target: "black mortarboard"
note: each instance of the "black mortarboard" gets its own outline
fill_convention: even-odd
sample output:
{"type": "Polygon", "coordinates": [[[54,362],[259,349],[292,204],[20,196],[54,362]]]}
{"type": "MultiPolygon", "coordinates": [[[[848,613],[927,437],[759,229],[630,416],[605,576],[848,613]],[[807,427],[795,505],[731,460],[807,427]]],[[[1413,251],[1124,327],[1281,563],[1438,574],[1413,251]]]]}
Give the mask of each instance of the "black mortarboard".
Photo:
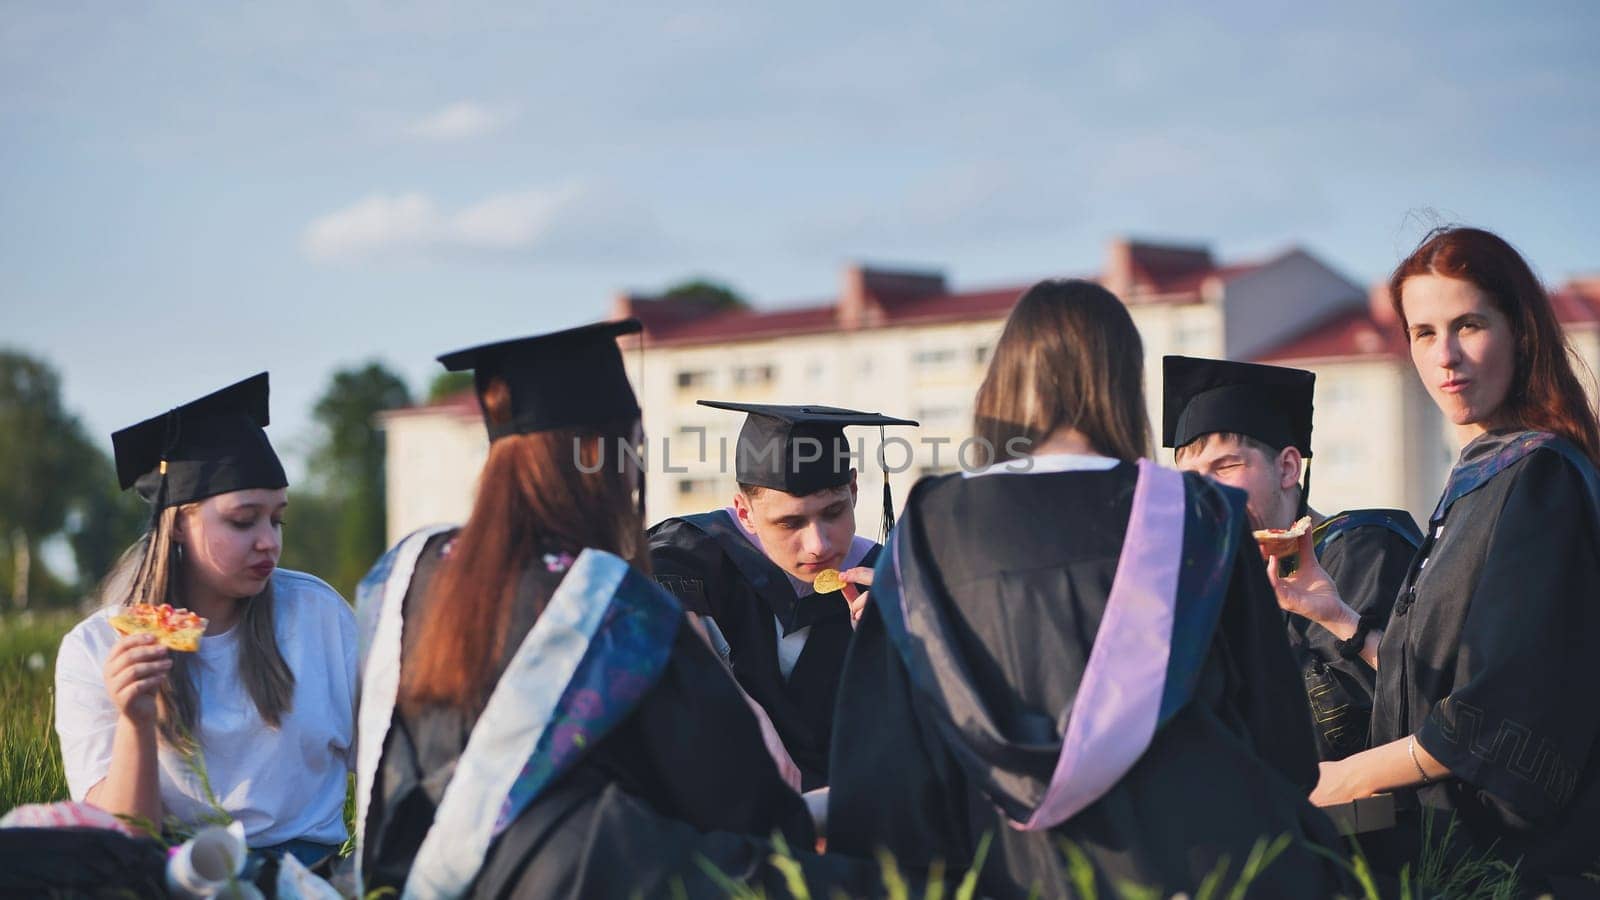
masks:
{"type": "Polygon", "coordinates": [[[276,489],[288,486],[285,472],[263,429],[268,423],[269,376],[264,372],[112,434],[117,473],[122,489],[136,486],[139,494],[157,510],[233,491],[256,488],[276,489]]]}
{"type": "Polygon", "coordinates": [[[843,430],[847,426],[918,425],[913,421],[829,406],[752,404],[701,400],[699,405],[748,413],[737,442],[736,475],[739,484],[761,486],[800,496],[849,483],[854,458],[843,430]]]}
{"type": "Polygon", "coordinates": [[[1315,374],[1301,369],[1169,355],[1163,358],[1164,372],[1163,447],[1180,448],[1208,433],[1235,433],[1250,437],[1277,449],[1295,445],[1304,458],[1310,458],[1315,374]]]}
{"type": "Polygon", "coordinates": [[[637,418],[641,412],[626,373],[616,337],[640,332],[642,326],[636,318],[588,325],[547,334],[481,345],[437,357],[448,371],[473,370],[480,401],[492,378],[502,378],[510,391],[511,418],[504,423],[486,423],[491,441],[508,435],[571,427],[605,425],[637,418]]]}

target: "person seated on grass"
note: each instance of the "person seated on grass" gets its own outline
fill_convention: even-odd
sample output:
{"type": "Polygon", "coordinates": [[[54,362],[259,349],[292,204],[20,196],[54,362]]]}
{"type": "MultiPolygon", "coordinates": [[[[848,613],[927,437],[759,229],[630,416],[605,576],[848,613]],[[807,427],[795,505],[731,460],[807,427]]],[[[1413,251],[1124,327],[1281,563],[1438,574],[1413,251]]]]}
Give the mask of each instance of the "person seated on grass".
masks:
{"type": "Polygon", "coordinates": [[[1047,280],[1024,293],[1006,322],[976,402],[975,432],[997,455],[991,468],[921,479],[873,574],[874,586],[843,670],[833,736],[827,819],[828,851],[868,858],[886,848],[912,880],[960,873],[990,851],[975,880],[981,897],[1084,896],[1081,879],[1092,879],[1102,896],[1121,895],[1120,885],[1194,894],[1220,870],[1227,885],[1249,880],[1246,859],[1275,840],[1282,854],[1254,877],[1252,896],[1332,897],[1342,888],[1339,868],[1315,850],[1339,847],[1332,823],[1304,799],[1318,776],[1308,707],[1246,517],[1242,492],[1151,464],[1140,337],[1123,303],[1095,283],[1047,280]]]}
{"type": "MultiPolygon", "coordinates": [[[[701,400],[699,404],[747,414],[738,439],[736,467],[738,490],[726,508],[663,520],[649,530],[653,576],[703,622],[744,691],[761,706],[800,771],[803,790],[824,788],[828,779],[827,761],[840,674],[856,621],[866,603],[880,544],[856,532],[857,473],[844,428],[857,426],[916,425],[914,421],[822,405],[771,405],[701,400]],[[839,574],[838,584],[830,584],[818,576],[829,569],[839,574]]],[[[893,522],[885,467],[884,534],[893,522]]]]}
{"type": "Polygon", "coordinates": [[[123,488],[134,487],[154,507],[150,531],[126,552],[101,589],[106,606],[72,629],[62,640],[56,668],[56,723],[70,795],[125,817],[189,828],[222,814],[242,822],[250,847],[273,854],[288,852],[310,865],[336,852],[347,836],[342,814],[353,748],[357,652],[354,613],[334,589],[314,576],[278,568],[288,478],[263,429],[268,422],[268,376],[263,373],[113,434],[117,470],[123,488]],[[172,651],[149,632],[120,635],[111,620],[138,603],[189,609],[205,620],[203,634],[193,652],[172,651]]]}
{"type": "Polygon", "coordinates": [[[626,464],[641,440],[640,415],[615,338],[640,330],[635,319],[470,348],[440,357],[451,371],[472,369],[491,443],[472,510],[464,526],[424,529],[403,540],[378,562],[358,590],[359,621],[365,634],[357,784],[360,878],[365,890],[397,889],[406,896],[597,897],[666,896],[675,885],[687,896],[719,896],[703,866],[776,888],[766,840],[777,831],[799,848],[814,840],[805,805],[781,775],[752,707],[676,599],[651,581],[641,507],[641,470],[626,464]]]}

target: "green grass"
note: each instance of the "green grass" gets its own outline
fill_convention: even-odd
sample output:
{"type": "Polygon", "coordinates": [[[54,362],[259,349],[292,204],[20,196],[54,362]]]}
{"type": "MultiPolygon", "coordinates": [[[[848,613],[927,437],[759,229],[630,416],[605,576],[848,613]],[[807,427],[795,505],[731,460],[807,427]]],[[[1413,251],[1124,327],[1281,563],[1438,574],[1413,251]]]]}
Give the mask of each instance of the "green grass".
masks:
{"type": "Polygon", "coordinates": [[[0,815],[18,805],[64,799],[68,796],[53,719],[53,690],[55,657],[62,636],[81,618],[74,612],[52,612],[0,614],[0,815]]]}

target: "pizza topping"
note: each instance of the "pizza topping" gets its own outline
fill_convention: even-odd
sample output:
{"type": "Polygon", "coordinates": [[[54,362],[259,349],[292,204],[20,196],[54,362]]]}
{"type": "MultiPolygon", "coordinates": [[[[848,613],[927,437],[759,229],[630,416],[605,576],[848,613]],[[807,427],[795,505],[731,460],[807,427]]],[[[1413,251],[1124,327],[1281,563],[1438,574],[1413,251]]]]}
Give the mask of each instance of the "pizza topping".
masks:
{"type": "Polygon", "coordinates": [[[124,635],[144,633],[154,634],[162,644],[170,649],[185,652],[195,651],[209,621],[186,609],[174,608],[169,604],[131,604],[109,618],[110,625],[119,633],[124,635]]]}

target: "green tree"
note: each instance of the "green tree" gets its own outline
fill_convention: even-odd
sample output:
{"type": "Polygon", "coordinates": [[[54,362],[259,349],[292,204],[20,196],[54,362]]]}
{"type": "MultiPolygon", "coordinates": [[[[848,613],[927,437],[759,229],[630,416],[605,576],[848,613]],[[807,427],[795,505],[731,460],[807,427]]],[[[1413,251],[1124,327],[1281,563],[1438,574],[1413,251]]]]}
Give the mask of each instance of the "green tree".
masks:
{"type": "Polygon", "coordinates": [[[61,581],[45,571],[37,553],[42,542],[63,532],[74,509],[83,512],[88,498],[102,490],[109,470],[101,453],[89,442],[78,419],[62,407],[59,376],[48,363],[14,350],[0,350],[0,557],[6,577],[1,588],[18,608],[27,606],[36,588],[61,585],[61,581]]]}
{"type": "Polygon", "coordinates": [[[731,288],[717,281],[701,278],[693,278],[678,283],[670,287],[661,295],[663,299],[691,299],[710,308],[726,310],[747,308],[748,304],[744,298],[731,288]]]}
{"type": "Polygon", "coordinates": [[[81,596],[93,590],[99,580],[107,574],[122,554],[145,529],[150,519],[150,507],[133,491],[120,491],[111,460],[92,446],[92,458],[88,464],[98,473],[89,480],[69,511],[66,524],[67,538],[72,550],[78,577],[77,589],[81,596]]]}
{"type": "Polygon", "coordinates": [[[349,597],[367,569],[386,547],[385,518],[386,506],[384,438],[376,420],[379,412],[409,405],[412,398],[403,380],[379,363],[371,362],[362,367],[337,372],[312,411],[319,433],[310,459],[311,493],[297,492],[290,500],[294,528],[301,533],[293,545],[308,557],[293,564],[303,566],[315,560],[319,567],[310,569],[349,597]]]}
{"type": "Polygon", "coordinates": [[[426,402],[431,403],[437,402],[473,386],[474,382],[474,375],[471,371],[453,372],[446,371],[435,375],[431,381],[427,391],[426,402]]]}

